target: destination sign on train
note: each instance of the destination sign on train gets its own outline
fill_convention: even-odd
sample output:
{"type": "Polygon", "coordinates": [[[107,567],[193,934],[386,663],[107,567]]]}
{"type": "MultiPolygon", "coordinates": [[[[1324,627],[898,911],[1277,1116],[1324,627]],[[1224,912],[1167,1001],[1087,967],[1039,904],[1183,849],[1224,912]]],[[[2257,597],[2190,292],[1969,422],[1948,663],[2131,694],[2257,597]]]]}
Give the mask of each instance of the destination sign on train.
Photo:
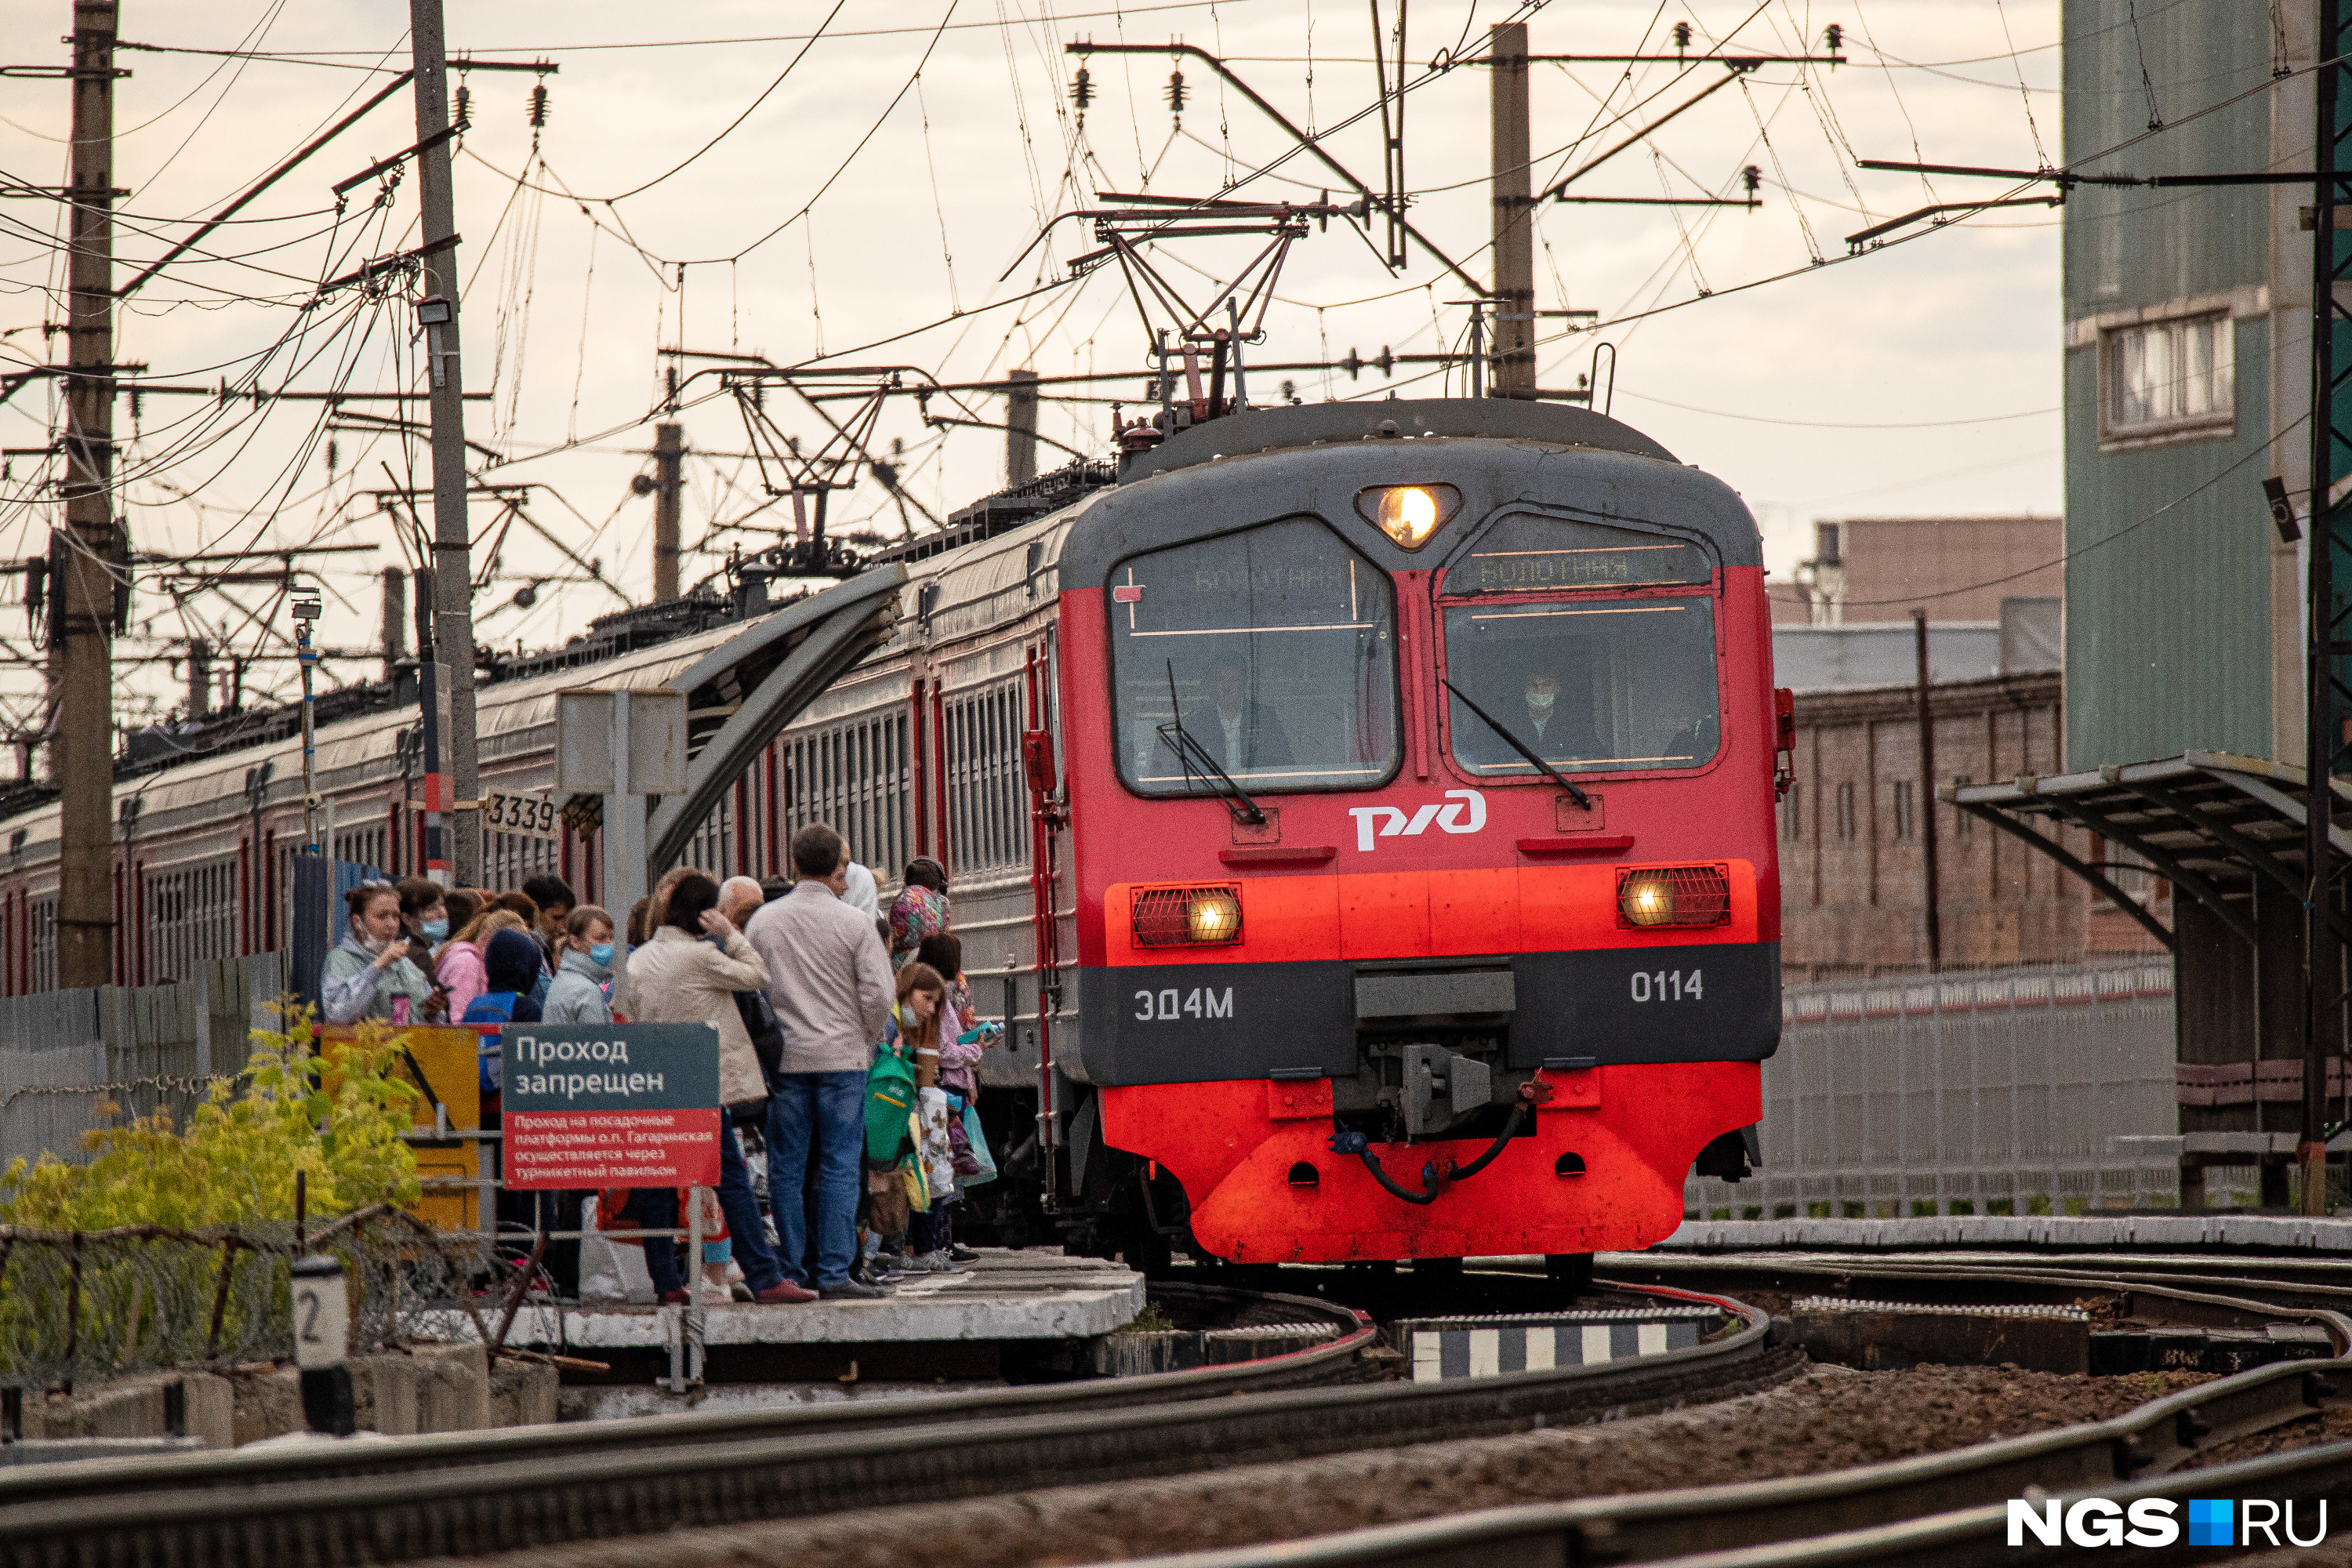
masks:
{"type": "Polygon", "coordinates": [[[720,1113],[718,1035],[713,1026],[698,1024],[632,1024],[600,1026],[513,1026],[501,1033],[505,1185],[520,1189],[567,1189],[612,1186],[711,1185],[719,1179],[720,1113]]]}
{"type": "Polygon", "coordinates": [[[1711,567],[1706,552],[1691,542],[1668,536],[1563,520],[1524,515],[1507,519],[1480,541],[1471,553],[1446,570],[1444,591],[1450,594],[1570,590],[1673,583],[1707,583],[1711,567]]]}

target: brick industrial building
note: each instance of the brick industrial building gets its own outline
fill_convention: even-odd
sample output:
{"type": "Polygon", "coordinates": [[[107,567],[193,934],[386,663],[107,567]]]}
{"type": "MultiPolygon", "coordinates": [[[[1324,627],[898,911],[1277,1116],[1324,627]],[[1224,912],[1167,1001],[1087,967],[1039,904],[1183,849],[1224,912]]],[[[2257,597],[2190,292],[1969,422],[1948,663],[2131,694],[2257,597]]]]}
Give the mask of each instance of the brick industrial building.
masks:
{"type": "Polygon", "coordinates": [[[2063,590],[2063,519],[2028,515],[1845,519],[1816,522],[1814,558],[1800,563],[1792,578],[1768,584],[1775,626],[1836,626],[1899,621],[1921,606],[1938,623],[1990,623],[1999,621],[2004,598],[2058,596],[2063,590]]]}
{"type": "MultiPolygon", "coordinates": [[[[2139,925],[2046,857],[1932,799],[1921,784],[1916,688],[1907,686],[1800,692],[1795,784],[1780,805],[1783,977],[1796,981],[1920,971],[1927,967],[1924,836],[1931,821],[1937,843],[1942,963],[1947,969],[2077,961],[2098,954],[2161,951],[2139,925]]],[[[1929,691],[1938,784],[1962,784],[2057,773],[2063,721],[2060,674],[2042,670],[1933,684],[1929,691]]],[[[2128,893],[2157,900],[2158,918],[2169,921],[2169,889],[2160,879],[2128,871],[2116,879],[2128,893]]],[[[2126,861],[2085,832],[2065,829],[2059,833],[2067,848],[2086,861],[2126,861]]]]}
{"type": "MultiPolygon", "coordinates": [[[[1979,784],[2063,773],[2065,730],[2056,595],[2063,591],[2063,519],[1970,517],[1862,519],[1816,524],[1816,556],[1792,580],[1771,584],[1780,680],[1797,689],[1796,784],[1780,805],[1784,975],[1790,982],[1922,971],[1927,967],[1925,833],[1937,834],[1941,964],[1948,969],[2081,961],[2097,955],[2162,951],[2137,922],[2042,854],[1934,800],[1921,773],[1913,604],[1930,615],[1930,697],[1937,785],[1979,784]]],[[[2169,886],[2146,872],[2118,872],[2116,881],[2169,921],[2169,886]]],[[[2060,829],[2063,847],[2087,862],[2130,862],[2084,830],[2060,829]]]]}

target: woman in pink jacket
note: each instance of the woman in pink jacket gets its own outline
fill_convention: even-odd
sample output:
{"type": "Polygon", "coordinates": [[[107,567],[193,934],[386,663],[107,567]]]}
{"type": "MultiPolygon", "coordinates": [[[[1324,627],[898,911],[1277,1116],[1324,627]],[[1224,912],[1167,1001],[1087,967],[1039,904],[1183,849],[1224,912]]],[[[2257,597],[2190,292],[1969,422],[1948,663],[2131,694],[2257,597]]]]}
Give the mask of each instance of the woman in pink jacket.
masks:
{"type": "Polygon", "coordinates": [[[493,909],[479,914],[441,949],[436,959],[435,979],[447,993],[447,1016],[453,1020],[462,1018],[472,1000],[488,988],[484,951],[492,933],[502,929],[527,930],[525,922],[509,910],[493,909]]]}

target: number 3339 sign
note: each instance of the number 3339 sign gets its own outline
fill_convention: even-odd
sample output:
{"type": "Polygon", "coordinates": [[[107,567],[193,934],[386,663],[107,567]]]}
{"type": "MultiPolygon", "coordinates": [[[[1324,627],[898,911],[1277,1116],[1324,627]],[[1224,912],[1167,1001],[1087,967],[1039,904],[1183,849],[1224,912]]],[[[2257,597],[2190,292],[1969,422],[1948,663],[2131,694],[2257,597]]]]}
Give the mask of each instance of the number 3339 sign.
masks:
{"type": "Polygon", "coordinates": [[[512,794],[493,789],[484,791],[482,826],[484,830],[549,840],[559,839],[561,832],[561,813],[551,797],[534,795],[512,794]]]}

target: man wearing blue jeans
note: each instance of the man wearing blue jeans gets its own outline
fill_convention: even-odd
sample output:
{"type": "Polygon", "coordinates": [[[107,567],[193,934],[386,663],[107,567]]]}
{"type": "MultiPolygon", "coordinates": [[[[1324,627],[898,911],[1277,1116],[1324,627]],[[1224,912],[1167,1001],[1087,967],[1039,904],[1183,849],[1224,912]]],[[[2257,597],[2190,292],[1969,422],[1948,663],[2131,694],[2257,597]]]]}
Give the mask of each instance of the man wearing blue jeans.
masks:
{"type": "Polygon", "coordinates": [[[827,825],[811,824],[793,835],[790,850],[798,879],[791,893],[763,904],[743,931],[770,969],[771,998],[784,1035],[783,1066],[768,1110],[771,1206],[780,1236],[779,1262],[789,1277],[831,1299],[866,1299],[884,1293],[851,1279],[862,1164],[865,1083],[875,1044],[881,1038],[895,994],[889,963],[872,921],[841,900],[847,884],[847,850],[840,836],[827,825]],[[815,1236],[810,1237],[805,1191],[812,1144],[817,1160],[815,1236]]]}
{"type": "Polygon", "coordinates": [[[768,1119],[772,1201],[779,1235],[779,1262],[795,1281],[833,1296],[847,1282],[856,1254],[855,1217],[859,1197],[866,1072],[862,1070],[782,1074],[782,1086],[771,1099],[768,1119]],[[808,1236],[809,1208],[802,1194],[813,1145],[817,1153],[816,1235],[808,1236]]]}
{"type": "MultiPolygon", "coordinates": [[[[757,1297],[771,1292],[786,1276],[766,1241],[761,1217],[734,1128],[722,1127],[720,1141],[721,1168],[717,1192],[731,1241],[733,1256],[743,1268],[746,1285],[757,1297]]],[[[643,1243],[647,1269],[658,1300],[684,1302],[700,1260],[683,1269],[678,1259],[684,1248],[667,1237],[646,1237],[643,1243]]],[[[635,1188],[619,1215],[647,1229],[687,1229],[681,1219],[677,1188],[635,1188]]]]}

